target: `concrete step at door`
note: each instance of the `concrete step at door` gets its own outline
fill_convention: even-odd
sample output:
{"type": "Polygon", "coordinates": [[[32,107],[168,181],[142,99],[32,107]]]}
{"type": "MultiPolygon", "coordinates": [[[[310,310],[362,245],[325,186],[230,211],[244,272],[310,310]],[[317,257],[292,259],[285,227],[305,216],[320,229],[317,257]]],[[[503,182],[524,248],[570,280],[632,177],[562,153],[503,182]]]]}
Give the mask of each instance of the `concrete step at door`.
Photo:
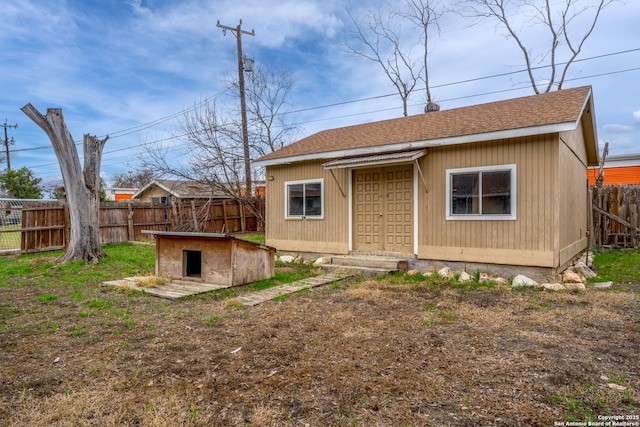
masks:
{"type": "Polygon", "coordinates": [[[388,257],[370,256],[335,256],[331,258],[331,264],[326,266],[333,269],[340,268],[350,268],[354,270],[370,270],[373,272],[385,272],[406,271],[408,267],[408,260],[388,257]]]}

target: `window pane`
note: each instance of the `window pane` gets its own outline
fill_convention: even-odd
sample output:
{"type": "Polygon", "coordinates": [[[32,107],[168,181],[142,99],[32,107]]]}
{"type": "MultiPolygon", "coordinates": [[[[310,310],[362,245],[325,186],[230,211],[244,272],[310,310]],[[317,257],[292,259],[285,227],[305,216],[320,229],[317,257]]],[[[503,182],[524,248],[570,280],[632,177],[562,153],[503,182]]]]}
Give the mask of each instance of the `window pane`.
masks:
{"type": "Polygon", "coordinates": [[[475,214],[479,214],[479,173],[467,173],[463,174],[451,174],[451,180],[452,196],[451,203],[451,214],[454,215],[475,214]]]}
{"type": "Polygon", "coordinates": [[[483,172],[482,177],[482,214],[511,214],[511,171],[493,171],[491,172],[483,172]]]}
{"type": "Polygon", "coordinates": [[[305,184],[305,216],[321,216],[322,212],[321,199],[321,183],[315,183],[311,184],[305,184]]]}
{"type": "Polygon", "coordinates": [[[288,185],[288,216],[302,216],[304,212],[303,210],[304,204],[303,205],[304,196],[303,192],[304,188],[303,184],[297,184],[293,185],[288,185]]]}

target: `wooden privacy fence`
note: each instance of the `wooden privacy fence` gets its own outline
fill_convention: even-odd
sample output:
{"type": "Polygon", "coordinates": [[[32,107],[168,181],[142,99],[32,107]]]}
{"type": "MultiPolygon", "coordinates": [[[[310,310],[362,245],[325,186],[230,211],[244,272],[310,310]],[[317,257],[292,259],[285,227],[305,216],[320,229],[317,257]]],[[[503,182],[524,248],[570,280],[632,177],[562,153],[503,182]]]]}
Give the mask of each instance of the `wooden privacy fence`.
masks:
{"type": "Polygon", "coordinates": [[[591,187],[592,205],[593,210],[592,221],[592,244],[597,246],[640,247],[640,185],[608,185],[601,188],[595,186],[591,187]]]}
{"type": "MultiPolygon", "coordinates": [[[[100,241],[104,244],[148,239],[149,235],[142,234],[142,230],[171,231],[185,231],[227,233],[254,231],[261,231],[265,228],[263,222],[265,207],[263,198],[256,198],[248,202],[242,203],[235,200],[221,200],[203,201],[189,200],[157,204],[126,202],[114,202],[102,203],[100,207],[100,241]]],[[[69,214],[65,204],[57,202],[38,203],[30,202],[22,205],[21,251],[32,252],[65,248],[69,234],[69,214]]]]}

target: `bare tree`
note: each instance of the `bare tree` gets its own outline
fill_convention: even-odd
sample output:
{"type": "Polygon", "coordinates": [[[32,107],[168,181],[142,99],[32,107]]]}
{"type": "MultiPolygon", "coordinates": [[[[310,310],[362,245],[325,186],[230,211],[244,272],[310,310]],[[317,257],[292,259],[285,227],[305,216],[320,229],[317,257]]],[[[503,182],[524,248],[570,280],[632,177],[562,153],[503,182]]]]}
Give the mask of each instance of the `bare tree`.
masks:
{"type": "Polygon", "coordinates": [[[347,10],[356,31],[350,35],[352,41],[347,40],[345,44],[348,52],[362,57],[379,64],[387,77],[391,81],[402,101],[404,117],[408,115],[407,107],[408,99],[418,82],[423,69],[420,61],[413,59],[411,55],[411,50],[403,50],[399,33],[394,29],[396,26],[393,21],[396,15],[392,13],[384,18],[379,11],[368,11],[357,17],[347,10]]]}
{"type": "MultiPolygon", "coordinates": [[[[169,154],[169,148],[156,146],[152,148],[148,148],[144,167],[154,170],[163,175],[168,175],[205,184],[218,194],[224,194],[253,209],[251,201],[254,195],[246,193],[244,170],[244,156],[242,138],[242,125],[237,115],[228,113],[235,111],[224,106],[219,106],[218,101],[207,101],[198,103],[184,115],[179,128],[180,137],[189,147],[189,155],[182,164],[178,164],[169,154]]],[[[282,147],[291,141],[296,128],[291,125],[285,111],[289,97],[293,91],[294,82],[289,72],[275,74],[256,68],[255,72],[248,80],[245,88],[246,92],[250,154],[253,159],[282,147]]],[[[226,82],[231,90],[237,89],[237,82],[226,82]]],[[[263,219],[260,211],[253,210],[257,217],[263,219]]],[[[252,172],[254,177],[259,175],[252,172]]]]}
{"type": "Polygon", "coordinates": [[[113,187],[126,188],[141,188],[152,181],[155,177],[155,173],[152,169],[142,168],[137,168],[136,170],[132,170],[115,173],[111,181],[113,187]]]}
{"type": "Polygon", "coordinates": [[[439,32],[438,20],[444,11],[439,0],[405,0],[403,9],[393,10],[384,15],[381,11],[366,11],[356,17],[347,9],[355,30],[349,35],[349,39],[345,42],[348,52],[362,57],[379,64],[387,77],[392,83],[402,100],[404,117],[408,115],[407,106],[409,97],[421,79],[425,84],[427,103],[432,103],[432,97],[429,85],[428,60],[430,45],[429,40],[434,26],[439,32]],[[413,55],[413,50],[419,43],[423,47],[421,55],[413,55]],[[410,22],[411,28],[403,31],[403,24],[410,22]]]}
{"type": "Polygon", "coordinates": [[[524,58],[530,82],[535,93],[548,92],[555,88],[562,89],[568,70],[580,53],[586,41],[591,35],[604,8],[619,0],[567,0],[561,1],[541,0],[459,0],[462,14],[479,20],[491,19],[496,20],[516,43],[524,58]],[[525,29],[535,29],[540,24],[547,32],[544,45],[537,53],[532,46],[540,42],[540,34],[536,33],[529,42],[525,40],[525,29]],[[529,17],[522,24],[518,24],[517,17],[529,17]],[[540,70],[547,70],[540,76],[540,70]]]}
{"type": "Polygon", "coordinates": [[[64,255],[60,258],[61,262],[80,260],[87,262],[94,262],[106,256],[100,245],[99,221],[100,169],[102,150],[109,136],[101,140],[94,136],[85,134],[83,140],[84,168],[81,165],[75,143],[65,124],[61,108],[49,108],[46,115],[42,115],[38,110],[29,103],[20,109],[48,135],[58,159],[63,179],[70,217],[70,233],[68,246],[64,255]]]}
{"type": "Polygon", "coordinates": [[[425,84],[426,100],[427,104],[432,104],[433,100],[429,83],[429,64],[428,60],[430,47],[429,42],[432,29],[440,31],[439,20],[444,12],[440,0],[404,0],[408,10],[399,13],[420,29],[420,42],[423,47],[423,53],[422,57],[423,61],[423,74],[422,79],[425,84]]]}
{"type": "Polygon", "coordinates": [[[288,120],[289,115],[286,110],[288,106],[288,101],[295,86],[295,81],[290,71],[286,70],[278,74],[268,71],[261,67],[257,67],[254,72],[249,75],[248,90],[246,95],[251,139],[250,144],[252,151],[252,155],[259,157],[279,149],[292,142],[297,132],[297,128],[288,120]]]}

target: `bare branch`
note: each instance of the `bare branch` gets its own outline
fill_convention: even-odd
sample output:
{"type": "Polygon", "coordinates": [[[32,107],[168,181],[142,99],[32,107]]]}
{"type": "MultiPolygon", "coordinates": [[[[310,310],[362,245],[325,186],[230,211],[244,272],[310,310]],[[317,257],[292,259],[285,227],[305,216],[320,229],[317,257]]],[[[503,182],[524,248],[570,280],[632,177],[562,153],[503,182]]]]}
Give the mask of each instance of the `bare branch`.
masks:
{"type": "Polygon", "coordinates": [[[410,49],[404,50],[401,44],[399,33],[393,29],[393,17],[400,14],[391,13],[385,20],[379,12],[377,13],[370,11],[357,18],[348,10],[347,11],[355,30],[351,35],[355,45],[346,40],[345,45],[348,52],[365,58],[379,64],[387,77],[396,89],[403,103],[403,115],[408,116],[407,105],[408,99],[422,73],[424,65],[411,58],[410,49]]]}
{"type": "MultiPolygon", "coordinates": [[[[508,34],[516,43],[524,58],[531,85],[535,93],[540,93],[537,80],[533,73],[534,69],[548,68],[544,92],[549,92],[555,87],[561,89],[569,68],[580,53],[586,40],[591,36],[602,11],[605,7],[620,0],[597,0],[596,5],[591,2],[579,9],[578,5],[581,0],[566,0],[562,2],[553,2],[549,0],[522,0],[518,1],[500,0],[459,0],[458,5],[462,7],[461,12],[462,16],[472,17],[478,20],[493,19],[506,30],[508,34]],[[533,11],[533,23],[543,25],[550,37],[540,56],[533,56],[532,49],[533,42],[525,42],[524,36],[516,27],[516,11],[520,12],[533,11]],[[576,39],[572,38],[573,29],[569,29],[571,22],[590,11],[594,13],[589,19],[586,32],[576,39]],[[534,67],[532,57],[542,58],[534,67]],[[561,53],[569,53],[568,58],[561,58],[561,53]],[[541,62],[547,65],[540,67],[541,62]]],[[[530,29],[536,26],[529,23],[527,27],[521,27],[530,29]]],[[[535,42],[539,42],[540,37],[535,37],[535,42]]],[[[580,25],[584,27],[584,20],[580,25]]]]}
{"type": "Polygon", "coordinates": [[[418,27],[421,32],[421,43],[423,46],[423,65],[422,67],[424,74],[423,80],[425,84],[426,98],[427,103],[432,103],[432,96],[429,83],[429,65],[428,61],[429,53],[429,49],[430,29],[434,26],[439,35],[440,31],[439,20],[444,12],[441,2],[438,0],[405,0],[407,7],[407,11],[399,14],[407,19],[418,27]]]}

